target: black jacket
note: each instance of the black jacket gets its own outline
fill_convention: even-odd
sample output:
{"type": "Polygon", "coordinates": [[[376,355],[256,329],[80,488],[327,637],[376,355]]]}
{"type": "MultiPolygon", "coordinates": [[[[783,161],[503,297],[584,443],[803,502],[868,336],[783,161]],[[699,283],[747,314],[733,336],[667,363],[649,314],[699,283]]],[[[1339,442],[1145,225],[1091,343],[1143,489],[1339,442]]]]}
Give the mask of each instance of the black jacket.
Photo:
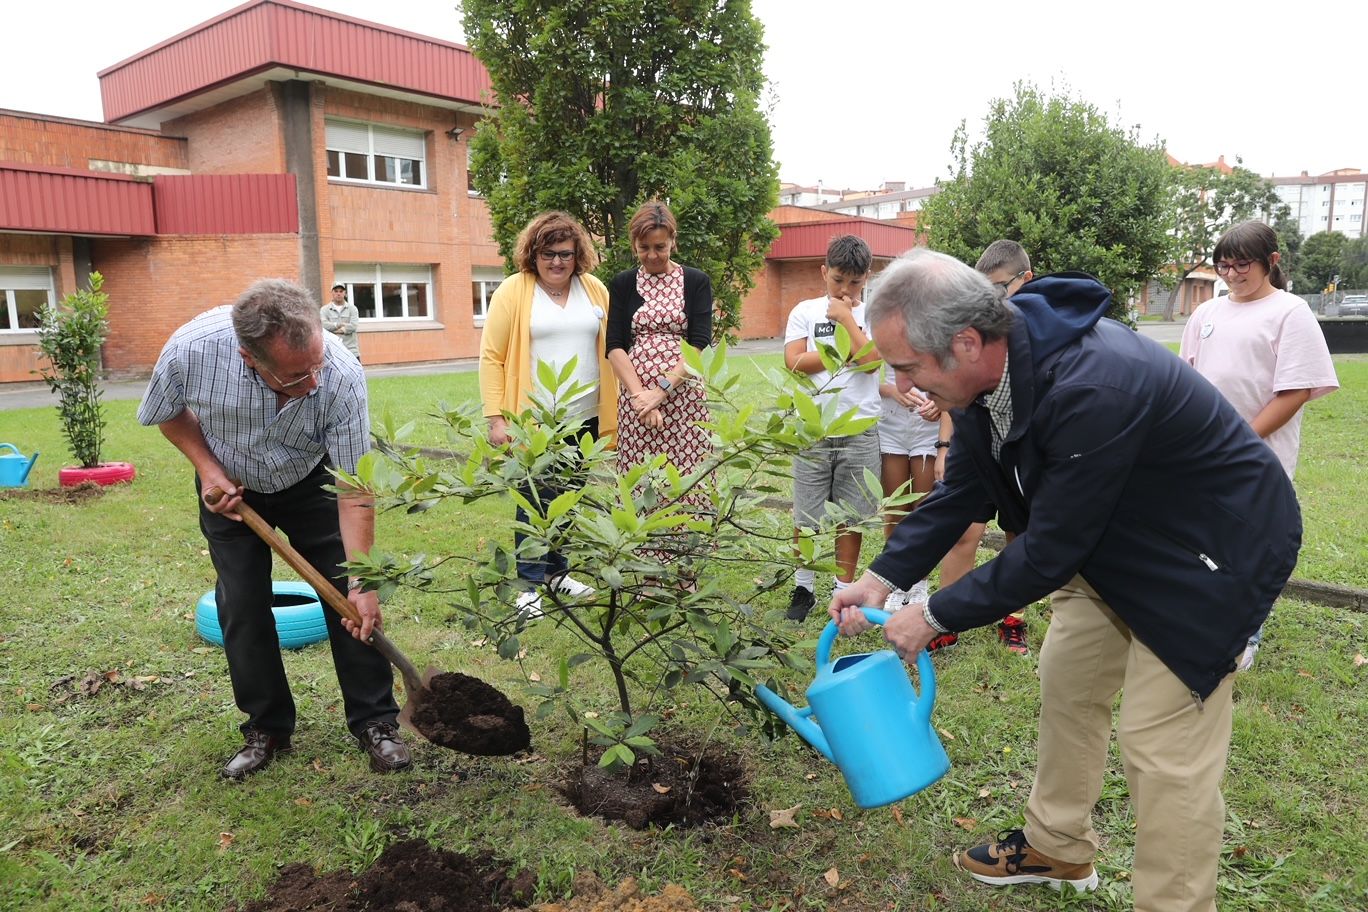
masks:
{"type": "MultiPolygon", "coordinates": [[[[629,269],[616,274],[609,284],[610,302],[605,341],[605,353],[619,348],[630,351],[632,340],[632,318],[643,302],[636,288],[637,269],[629,269]]],[[[713,296],[709,277],[698,269],[684,266],[684,290],[687,327],[685,338],[692,347],[702,350],[711,344],[713,305],[713,296]]]]}
{"type": "Polygon", "coordinates": [[[1090,276],[1067,272],[1029,282],[1010,302],[1016,318],[1007,343],[1014,418],[998,461],[991,458],[989,414],[981,403],[951,412],[956,431],[944,479],[901,524],[870,569],[904,588],[927,574],[989,503],[996,506],[1002,528],[1020,533],[999,555],[929,601],[931,614],[953,631],[992,623],[1081,574],[1134,633],[1196,694],[1204,698],[1215,689],[1266,616],[1296,564],[1302,523],[1293,488],[1275,456],[1211,384],[1165,348],[1112,320],[1103,319],[1111,294],[1090,276]]]}

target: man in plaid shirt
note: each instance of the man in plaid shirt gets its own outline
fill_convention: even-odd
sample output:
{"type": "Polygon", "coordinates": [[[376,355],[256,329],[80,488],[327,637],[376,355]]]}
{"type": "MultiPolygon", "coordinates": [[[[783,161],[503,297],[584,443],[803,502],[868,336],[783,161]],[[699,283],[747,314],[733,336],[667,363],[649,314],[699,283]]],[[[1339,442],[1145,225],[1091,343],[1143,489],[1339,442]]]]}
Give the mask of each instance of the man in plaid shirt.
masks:
{"type": "Polygon", "coordinates": [[[174,332],[162,351],[137,414],[142,425],[156,425],[195,467],[200,522],[217,574],[217,605],[236,703],[248,717],[242,728],[246,743],[220,771],[225,778],[240,780],[267,767],[276,754],[290,749],[296,711],[284,670],[272,608],[271,551],[233,512],[244,501],[288,536],[293,546],[351,600],[363,620],[359,626],[325,610],[334,662],[345,703],[347,724],[378,773],[411,767],[410,753],[398,734],[390,663],[365,642],[382,620],[377,595],[348,580],[341,563],[370,550],[375,539],[372,499],[358,495],[338,497],[323,488],[334,481],[330,467],[353,473],[369,445],[367,395],[363,370],[338,339],[323,332],[317,303],[298,284],[275,279],[257,281],[230,307],[220,307],[197,316],[174,332]],[[203,493],[216,486],[227,495],[212,507],[204,503],[203,493]]]}

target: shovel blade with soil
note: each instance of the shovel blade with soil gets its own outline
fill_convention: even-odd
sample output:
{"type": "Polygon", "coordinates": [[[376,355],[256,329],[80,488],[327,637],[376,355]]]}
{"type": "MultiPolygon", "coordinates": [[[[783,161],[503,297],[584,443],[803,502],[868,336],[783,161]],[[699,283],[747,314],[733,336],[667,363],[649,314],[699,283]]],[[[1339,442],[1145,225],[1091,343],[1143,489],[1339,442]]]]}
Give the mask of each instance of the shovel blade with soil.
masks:
{"type": "MultiPolygon", "coordinates": [[[[444,672],[430,666],[421,677],[413,663],[378,629],[374,629],[368,642],[400,671],[407,696],[398,721],[435,745],[474,755],[487,756],[509,755],[530,747],[530,733],[522,708],[510,702],[506,696],[484,681],[458,673],[444,672]]],[[[244,500],[233,511],[274,551],[311,586],[325,604],[358,626],[363,622],[355,606],[338,592],[331,582],[291,546],[244,500]]],[[[207,506],[218,504],[225,492],[214,486],[203,494],[207,506]]]]}

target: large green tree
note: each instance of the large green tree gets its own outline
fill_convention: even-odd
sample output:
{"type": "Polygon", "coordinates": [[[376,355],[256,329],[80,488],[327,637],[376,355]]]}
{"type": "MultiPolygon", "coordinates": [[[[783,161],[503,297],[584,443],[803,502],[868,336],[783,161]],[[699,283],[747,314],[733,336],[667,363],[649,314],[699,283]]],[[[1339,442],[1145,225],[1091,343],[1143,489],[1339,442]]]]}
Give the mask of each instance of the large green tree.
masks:
{"type": "Polygon", "coordinates": [[[1302,243],[1304,239],[1300,231],[1300,222],[1291,212],[1290,208],[1285,207],[1275,218],[1272,226],[1278,237],[1281,269],[1285,276],[1291,278],[1295,273],[1302,243]]]}
{"type": "Polygon", "coordinates": [[[973,264],[986,245],[999,238],[1015,239],[1027,249],[1037,273],[1080,270],[1094,274],[1114,292],[1113,316],[1125,316],[1128,300],[1170,260],[1171,190],[1172,171],[1159,141],[1143,145],[1136,132],[1116,128],[1092,105],[1074,98],[1046,95],[1031,84],[1018,83],[1013,97],[992,101],[986,120],[984,138],[971,146],[963,123],[952,140],[952,176],[921,211],[930,246],[973,264]]]}
{"type": "Polygon", "coordinates": [[[1368,234],[1355,239],[1346,240],[1341,253],[1341,263],[1339,273],[1341,277],[1339,285],[1341,289],[1368,289],[1368,234]]]}
{"type": "Polygon", "coordinates": [[[778,180],[769,125],[759,105],[764,85],[762,28],[747,1],[683,0],[645,4],[623,0],[467,0],[463,5],[465,35],[489,72],[496,97],[471,142],[475,187],[487,198],[500,248],[507,257],[519,230],[538,211],[561,208],[577,216],[605,246],[601,278],[634,263],[625,229],[636,206],[653,196],[668,200],[679,221],[679,259],[710,274],[719,306],[714,335],[722,336],[740,324],[740,304],[778,231],[766,215],[777,201],[778,180]]]}
{"type": "Polygon", "coordinates": [[[1210,166],[1177,166],[1174,173],[1175,197],[1174,259],[1166,275],[1166,282],[1172,289],[1165,304],[1164,319],[1172,320],[1176,299],[1182,284],[1193,271],[1210,263],[1214,247],[1222,235],[1233,226],[1266,213],[1277,219],[1290,211],[1277,194],[1272,182],[1245,168],[1237,158],[1237,164],[1228,172],[1210,166]]]}
{"type": "Polygon", "coordinates": [[[1325,231],[1307,237],[1301,248],[1295,273],[1292,277],[1294,290],[1299,294],[1316,294],[1322,292],[1340,272],[1346,239],[1340,232],[1325,231]]]}

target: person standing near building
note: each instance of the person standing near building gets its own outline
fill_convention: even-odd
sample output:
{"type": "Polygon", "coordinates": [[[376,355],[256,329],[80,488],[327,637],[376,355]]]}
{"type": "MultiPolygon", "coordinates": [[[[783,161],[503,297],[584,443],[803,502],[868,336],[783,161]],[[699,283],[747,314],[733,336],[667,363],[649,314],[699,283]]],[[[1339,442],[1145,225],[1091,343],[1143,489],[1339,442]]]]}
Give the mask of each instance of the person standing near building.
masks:
{"type": "Polygon", "coordinates": [[[138,411],[139,423],[157,426],[194,466],[199,519],[217,575],[217,608],[235,700],[248,719],[241,726],[246,743],[221,770],[222,777],[239,781],[266,768],[277,754],[290,750],[297,712],[285,674],[273,612],[272,551],[233,511],[244,502],[287,535],[293,547],[351,601],[363,620],[359,626],[329,610],[324,612],[348,727],[378,773],[411,767],[410,751],[399,735],[390,663],[366,641],[382,621],[377,594],[348,579],[341,564],[370,550],[374,543],[373,499],[358,493],[332,494],[333,468],[352,474],[369,446],[368,390],[359,364],[336,338],[322,331],[318,303],[302,287],[280,278],[255,282],[230,306],[206,311],[178,329],[164,346],[138,411]],[[211,506],[202,495],[214,487],[226,495],[211,506]]]}
{"type": "MultiPolygon", "coordinates": [[[[842,371],[833,375],[826,370],[818,350],[819,344],[833,345],[838,325],[848,334],[852,357],[869,343],[862,292],[872,269],[872,253],[864,240],[853,235],[841,235],[831,239],[821,273],[827,294],[799,302],[790,313],[785,334],[785,365],[792,371],[808,374],[821,392],[819,406],[833,396],[839,400],[839,413],[854,409],[858,417],[877,419],[881,413],[878,372],[842,371]]],[[[857,435],[828,438],[799,453],[793,459],[795,543],[803,528],[817,528],[832,503],[853,511],[862,518],[877,514],[880,493],[866,485],[866,471],[877,478],[882,467],[877,425],[857,435]]],[[[837,574],[834,585],[838,591],[850,583],[857,568],[863,535],[858,528],[840,528],[835,539],[837,574]]],[[[795,586],[786,615],[790,620],[803,621],[815,604],[815,570],[802,566],[795,572],[795,586]]],[[[878,361],[879,354],[871,348],[860,361],[865,364],[878,361]]]]}
{"type": "Polygon", "coordinates": [[[346,286],[340,283],[334,285],[331,290],[332,301],[320,307],[320,316],[325,330],[336,335],[359,362],[359,341],[358,336],[359,310],[347,300],[346,286]]]}
{"type": "Polygon", "coordinates": [[[1018,536],[997,555],[921,605],[908,605],[885,624],[882,633],[904,660],[912,662],[936,634],[991,624],[1053,591],[1053,616],[1038,659],[1041,703],[1036,773],[1021,828],[955,856],[956,865],[976,880],[996,886],[1031,883],[1094,890],[1099,839],[1090,819],[1104,782],[1116,693],[1123,694],[1115,727],[1136,823],[1131,879],[1137,912],[1214,912],[1225,812],[1220,786],[1231,743],[1235,663],[1296,566],[1302,522],[1292,486],[1273,453],[1206,379],[1154,341],[1104,317],[1112,295],[1092,277],[1074,272],[1042,277],[1007,301],[984,275],[948,256],[918,248],[886,268],[876,287],[867,318],[880,352],[905,389],[914,385],[952,415],[957,431],[943,481],[910,513],[861,579],[833,596],[828,611],[847,635],[870,628],[860,609],[920,580],[989,504],[1018,536]]]}
{"type": "MultiPolygon", "coordinates": [[[[1303,405],[1332,392],[1339,386],[1333,363],[1321,328],[1306,302],[1286,291],[1286,280],[1279,266],[1278,234],[1261,221],[1248,221],[1232,228],[1218,240],[1211,257],[1217,272],[1227,283],[1231,293],[1201,303],[1184,326],[1179,355],[1210,380],[1276,454],[1289,479],[1294,477],[1298,457],[1303,405]]],[[[1262,639],[1262,627],[1250,640],[1238,664],[1242,671],[1251,667],[1262,639]]]]}

